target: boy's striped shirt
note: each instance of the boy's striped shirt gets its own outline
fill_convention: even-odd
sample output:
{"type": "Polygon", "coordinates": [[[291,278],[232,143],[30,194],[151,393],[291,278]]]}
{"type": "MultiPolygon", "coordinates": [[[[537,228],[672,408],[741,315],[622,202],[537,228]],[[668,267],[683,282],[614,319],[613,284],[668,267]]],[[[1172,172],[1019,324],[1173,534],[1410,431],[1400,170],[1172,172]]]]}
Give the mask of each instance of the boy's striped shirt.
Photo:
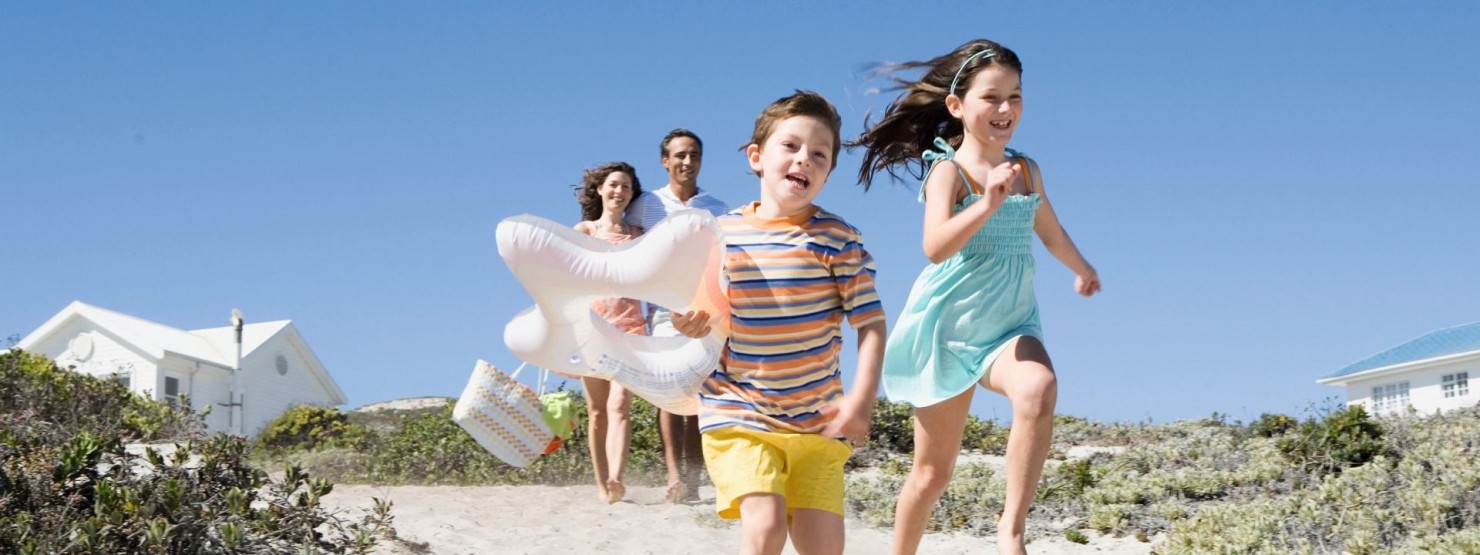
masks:
{"type": "Polygon", "coordinates": [[[838,216],[815,206],[811,212],[791,218],[768,220],[755,217],[753,203],[719,217],[726,247],[725,274],[731,307],[731,333],[719,370],[707,380],[701,393],[700,427],[702,431],[737,425],[764,431],[816,433],[828,423],[820,410],[843,394],[839,366],[844,317],[855,328],[885,319],[874,284],[874,262],[864,248],[860,232],[838,216]]]}

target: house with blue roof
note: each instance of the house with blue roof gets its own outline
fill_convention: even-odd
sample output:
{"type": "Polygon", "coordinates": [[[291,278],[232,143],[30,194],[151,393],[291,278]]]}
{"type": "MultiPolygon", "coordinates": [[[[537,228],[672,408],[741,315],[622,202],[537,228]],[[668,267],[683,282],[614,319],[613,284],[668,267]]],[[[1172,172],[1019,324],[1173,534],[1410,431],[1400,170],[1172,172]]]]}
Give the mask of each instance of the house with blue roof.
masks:
{"type": "Polygon", "coordinates": [[[1475,405],[1480,399],[1480,392],[1470,387],[1469,380],[1472,376],[1480,377],[1480,321],[1429,333],[1363,359],[1317,381],[1321,384],[1347,388],[1348,405],[1362,405],[1372,414],[1397,414],[1405,412],[1411,407],[1420,413],[1430,413],[1475,405]]]}

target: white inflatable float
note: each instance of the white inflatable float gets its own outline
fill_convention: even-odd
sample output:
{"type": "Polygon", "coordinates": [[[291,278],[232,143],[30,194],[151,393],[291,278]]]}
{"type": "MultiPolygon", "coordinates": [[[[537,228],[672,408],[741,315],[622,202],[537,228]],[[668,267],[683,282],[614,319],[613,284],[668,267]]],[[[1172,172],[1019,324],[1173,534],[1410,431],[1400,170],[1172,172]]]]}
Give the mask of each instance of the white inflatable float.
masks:
{"type": "Polygon", "coordinates": [[[721,283],[722,243],[717,220],[705,210],[690,209],[674,213],[637,238],[615,246],[558,223],[527,214],[508,218],[497,226],[498,252],[536,304],[515,316],[505,328],[504,341],[513,354],[531,364],[574,376],[592,376],[616,381],[660,408],[677,414],[696,414],[698,389],[718,364],[728,324],[728,302],[721,283]],[[704,338],[638,336],[625,333],[591,311],[593,301],[615,297],[633,298],[679,311],[704,310],[711,315],[712,332],[704,338]]]}

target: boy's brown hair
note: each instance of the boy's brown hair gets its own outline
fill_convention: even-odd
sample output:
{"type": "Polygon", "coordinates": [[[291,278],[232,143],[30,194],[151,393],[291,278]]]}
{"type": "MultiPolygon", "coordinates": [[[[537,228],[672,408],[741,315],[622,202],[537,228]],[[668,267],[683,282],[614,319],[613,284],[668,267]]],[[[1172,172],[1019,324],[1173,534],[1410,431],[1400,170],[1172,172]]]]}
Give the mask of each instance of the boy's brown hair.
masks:
{"type": "Polygon", "coordinates": [[[772,133],[777,123],[787,118],[801,116],[813,117],[825,123],[832,132],[834,140],[830,171],[836,168],[838,155],[841,147],[841,119],[833,105],[821,95],[813,91],[797,90],[793,94],[776,100],[766,107],[756,119],[752,139],[740,148],[743,152],[750,144],[762,146],[772,133]]]}

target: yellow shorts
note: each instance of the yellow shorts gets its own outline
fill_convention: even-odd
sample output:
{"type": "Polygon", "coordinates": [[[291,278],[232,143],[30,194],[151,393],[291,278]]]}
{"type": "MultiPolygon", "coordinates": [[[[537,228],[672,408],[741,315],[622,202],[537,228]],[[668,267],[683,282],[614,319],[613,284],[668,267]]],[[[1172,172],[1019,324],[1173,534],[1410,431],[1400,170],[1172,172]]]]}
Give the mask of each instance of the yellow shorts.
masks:
{"type": "Polygon", "coordinates": [[[844,464],[851,455],[852,447],[845,441],[812,434],[763,432],[733,425],[702,434],[702,445],[706,466],[717,491],[716,510],[719,517],[726,519],[738,519],[741,497],[759,493],[780,495],[785,498],[788,514],[798,508],[823,510],[840,515],[844,514],[844,464]]]}

